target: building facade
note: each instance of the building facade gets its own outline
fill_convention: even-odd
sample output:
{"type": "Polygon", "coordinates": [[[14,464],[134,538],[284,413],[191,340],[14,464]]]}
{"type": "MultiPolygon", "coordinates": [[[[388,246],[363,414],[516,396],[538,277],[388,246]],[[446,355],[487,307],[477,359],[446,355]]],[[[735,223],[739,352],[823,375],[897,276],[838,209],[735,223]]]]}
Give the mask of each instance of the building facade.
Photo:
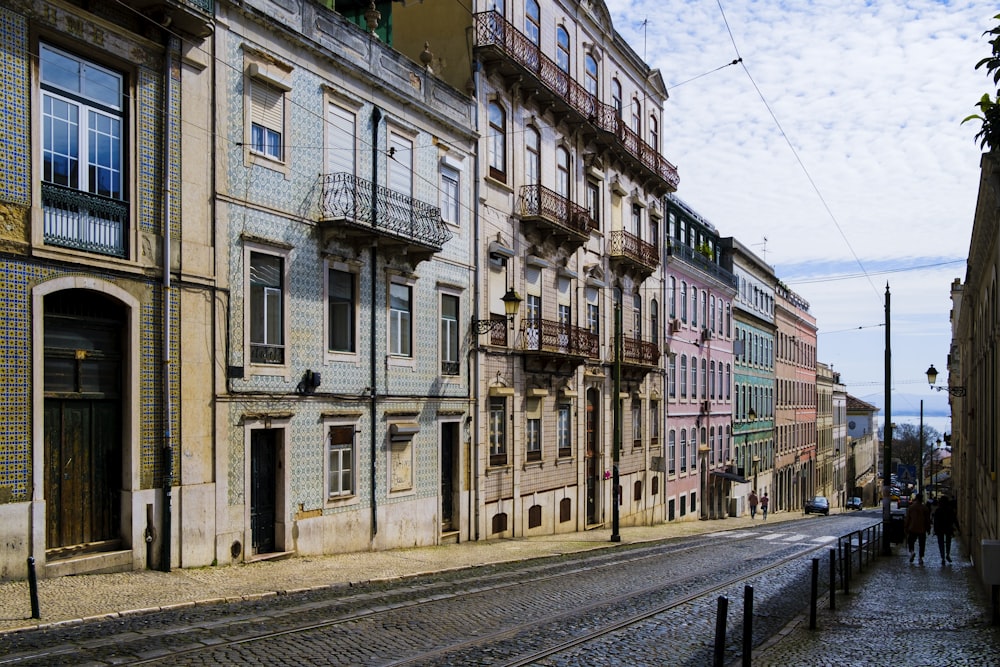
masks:
{"type": "Polygon", "coordinates": [[[817,329],[815,319],[809,312],[809,303],[779,281],[775,288],[775,438],[776,448],[774,497],[779,510],[795,510],[803,508],[806,500],[815,494],[817,474],[817,423],[816,356],[817,329]]]}
{"type": "Polygon", "coordinates": [[[774,481],[775,451],[775,306],[774,285],[776,281],[774,269],[734,237],[722,238],[722,263],[735,275],[738,290],[733,301],[734,321],[734,390],[736,398],[733,405],[734,436],[737,468],[749,477],[749,483],[740,489],[740,502],[744,504],[751,489],[755,488],[758,496],[768,493],[772,510],[785,509],[775,495],[774,481]]]}
{"type": "Polygon", "coordinates": [[[665,197],[668,248],[665,278],[668,332],[665,361],[667,366],[667,469],[669,486],[682,500],[667,516],[684,516],[695,509],[694,501],[685,505],[684,499],[703,498],[698,515],[704,519],[715,519],[738,514],[740,492],[747,482],[734,463],[733,442],[733,324],[732,301],[736,292],[734,275],[720,265],[721,250],[718,233],[714,226],[676,196],[665,197]]]}
{"type": "Polygon", "coordinates": [[[660,153],[663,104],[667,97],[660,73],[647,67],[616,32],[603,2],[490,2],[478,3],[474,21],[475,86],[481,134],[478,200],[481,204],[475,253],[481,258],[472,342],[476,359],[473,476],[479,511],[475,539],[574,531],[619,520],[623,523],[662,521],[668,504],[664,473],[654,468],[654,458],[663,456],[664,384],[660,358],[664,327],[662,278],[662,196],[677,188],[677,171],[660,153]],[[505,304],[516,303],[519,312],[507,321],[505,304]]]}
{"type": "Polygon", "coordinates": [[[181,156],[198,152],[209,137],[211,77],[204,67],[206,37],[212,32],[211,5],[167,3],[147,14],[143,2],[73,4],[33,0],[13,1],[0,8],[3,77],[8,82],[0,96],[5,153],[0,168],[3,228],[0,260],[6,317],[3,431],[8,439],[0,454],[0,530],[5,548],[0,555],[0,578],[24,578],[28,556],[33,557],[39,576],[169,566],[174,560],[171,526],[198,522],[200,510],[185,501],[213,476],[207,421],[211,409],[211,355],[201,323],[210,319],[214,284],[213,247],[208,202],[209,165],[183,161],[181,156]]]}
{"type": "Polygon", "coordinates": [[[848,454],[847,469],[848,497],[861,497],[865,507],[875,506],[880,503],[882,490],[879,482],[882,472],[881,444],[878,438],[878,430],[874,420],[879,408],[849,394],[846,398],[846,438],[848,454]]]}

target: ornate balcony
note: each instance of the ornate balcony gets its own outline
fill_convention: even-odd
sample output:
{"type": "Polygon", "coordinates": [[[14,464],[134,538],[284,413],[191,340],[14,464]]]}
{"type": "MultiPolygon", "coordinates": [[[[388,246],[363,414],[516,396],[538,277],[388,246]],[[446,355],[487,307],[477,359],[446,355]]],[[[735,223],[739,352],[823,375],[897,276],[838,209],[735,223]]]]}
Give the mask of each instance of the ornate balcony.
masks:
{"type": "Polygon", "coordinates": [[[129,208],[127,202],[49,183],[42,183],[42,206],[44,213],[44,242],[49,245],[61,246],[116,257],[126,257],[129,208]]]}
{"type": "MultiPolygon", "coordinates": [[[[622,336],[622,357],[621,361],[623,378],[629,380],[638,380],[657,367],[659,362],[660,352],[656,343],[622,336]]],[[[610,344],[610,362],[615,362],[615,355],[614,340],[610,344]]]]}
{"type": "Polygon", "coordinates": [[[410,257],[414,264],[429,258],[442,250],[444,244],[453,236],[442,219],[438,208],[348,173],[336,173],[323,176],[320,226],[323,230],[325,244],[333,237],[342,237],[363,245],[376,236],[380,245],[392,251],[398,251],[410,257]]]}
{"type": "Polygon", "coordinates": [[[646,278],[654,272],[659,264],[659,256],[658,249],[653,245],[624,230],[617,230],[610,233],[608,253],[611,263],[616,266],[625,273],[637,276],[640,280],[646,278]]]}
{"type": "Polygon", "coordinates": [[[597,225],[587,210],[553,191],[540,185],[528,185],[522,187],[520,195],[520,214],[522,223],[538,230],[542,238],[554,238],[558,243],[566,242],[577,248],[588,240],[591,229],[596,229],[597,225]]]}
{"type": "Polygon", "coordinates": [[[563,118],[571,125],[587,125],[591,130],[596,140],[653,183],[653,189],[660,194],[676,191],[679,181],[677,168],[624,123],[613,106],[600,101],[544,54],[539,47],[496,12],[490,11],[475,14],[476,52],[488,73],[498,72],[513,87],[518,87],[526,98],[534,98],[539,105],[552,109],[556,116],[563,118]]]}
{"type": "Polygon", "coordinates": [[[214,0],[124,0],[123,4],[142,13],[150,16],[159,23],[163,23],[169,19],[169,26],[171,30],[179,30],[197,37],[206,37],[212,34],[214,30],[214,0]]]}
{"type": "Polygon", "coordinates": [[[736,277],[730,272],[717,264],[703,254],[676,240],[671,240],[668,249],[668,256],[674,259],[680,260],[705,272],[727,286],[737,288],[738,284],[736,277]]]}
{"type": "Polygon", "coordinates": [[[597,359],[599,355],[598,337],[586,329],[572,325],[538,318],[526,318],[521,321],[520,337],[521,348],[525,354],[525,365],[527,370],[560,373],[568,373],[588,359],[597,359]]]}

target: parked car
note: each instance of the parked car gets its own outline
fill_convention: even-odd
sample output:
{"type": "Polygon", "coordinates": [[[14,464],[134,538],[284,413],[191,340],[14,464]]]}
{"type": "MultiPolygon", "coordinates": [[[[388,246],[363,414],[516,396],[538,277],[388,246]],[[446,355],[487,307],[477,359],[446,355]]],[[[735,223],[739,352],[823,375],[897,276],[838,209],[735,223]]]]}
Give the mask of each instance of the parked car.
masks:
{"type": "Polygon", "coordinates": [[[818,513],[828,515],[830,508],[828,498],[821,496],[817,496],[806,502],[805,507],[805,514],[818,513]]]}
{"type": "Polygon", "coordinates": [[[857,497],[852,497],[847,500],[846,504],[846,508],[852,510],[862,510],[863,506],[861,498],[857,497]]]}
{"type": "Polygon", "coordinates": [[[911,498],[909,494],[904,494],[899,496],[897,502],[897,506],[900,510],[908,507],[910,503],[911,498]]]}

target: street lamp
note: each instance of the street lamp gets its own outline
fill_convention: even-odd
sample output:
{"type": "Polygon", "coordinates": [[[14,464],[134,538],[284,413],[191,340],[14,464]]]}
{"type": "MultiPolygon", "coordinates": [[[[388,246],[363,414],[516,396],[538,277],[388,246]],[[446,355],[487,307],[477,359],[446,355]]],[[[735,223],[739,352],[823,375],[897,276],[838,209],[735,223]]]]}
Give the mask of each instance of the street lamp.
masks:
{"type": "Polygon", "coordinates": [[[948,391],[951,396],[961,397],[966,395],[966,388],[961,386],[934,386],[938,375],[938,372],[932,364],[927,370],[926,373],[931,388],[937,391],[948,391]]]}
{"type": "Polygon", "coordinates": [[[937,495],[937,485],[935,482],[934,472],[936,453],[941,448],[942,442],[940,436],[936,441],[936,448],[932,450],[932,454],[930,462],[930,491],[935,499],[937,495]]]}
{"type": "Polygon", "coordinates": [[[491,331],[500,331],[508,321],[512,330],[514,327],[514,318],[518,311],[520,305],[523,300],[519,294],[511,286],[501,299],[504,305],[506,320],[492,319],[482,320],[473,319],[472,325],[477,334],[484,334],[491,331]]]}

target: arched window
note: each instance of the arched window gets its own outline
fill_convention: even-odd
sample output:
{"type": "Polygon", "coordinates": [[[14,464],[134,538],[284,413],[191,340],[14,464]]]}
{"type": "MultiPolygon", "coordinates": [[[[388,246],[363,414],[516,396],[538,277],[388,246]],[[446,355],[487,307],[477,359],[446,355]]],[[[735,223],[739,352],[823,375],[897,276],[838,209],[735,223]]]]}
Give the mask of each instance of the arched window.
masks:
{"type": "Polygon", "coordinates": [[[525,160],[525,183],[529,185],[538,185],[540,181],[541,160],[540,153],[540,134],[538,130],[531,126],[527,126],[525,130],[525,147],[526,151],[525,160]]]}
{"type": "Polygon", "coordinates": [[[598,95],[598,74],[597,63],[595,59],[592,55],[588,54],[585,59],[585,90],[596,98],[598,95]]]}
{"type": "Polygon", "coordinates": [[[527,0],[525,6],[525,34],[534,45],[540,46],[540,9],[537,0],[527,0]]]}
{"type": "Polygon", "coordinates": [[[618,118],[621,119],[623,116],[623,104],[622,87],[620,82],[616,77],[611,83],[612,103],[618,118]]]}
{"type": "Polygon", "coordinates": [[[658,344],[659,338],[658,303],[655,298],[651,300],[650,309],[650,340],[654,343],[658,344]]]}
{"type": "Polygon", "coordinates": [[[638,97],[634,97],[632,105],[632,129],[641,139],[641,105],[638,97]]]}
{"type": "Polygon", "coordinates": [[[649,142],[651,147],[658,152],[660,151],[659,141],[658,126],[657,121],[655,116],[651,116],[649,120],[649,142]]]}
{"type": "Polygon", "coordinates": [[[502,182],[506,182],[506,114],[504,108],[494,101],[489,103],[488,111],[489,123],[489,132],[488,139],[490,176],[502,182]]]}
{"type": "Polygon", "coordinates": [[[680,368],[679,374],[680,380],[680,395],[683,399],[687,397],[687,359],[686,355],[681,355],[680,368]]]}
{"type": "Polygon", "coordinates": [[[560,70],[569,74],[570,68],[570,44],[569,35],[567,31],[563,26],[559,26],[556,33],[557,48],[556,59],[556,63],[560,70]]]}
{"type": "Polygon", "coordinates": [[[561,146],[556,149],[556,193],[566,199],[570,199],[570,159],[568,150],[561,146]]]}

